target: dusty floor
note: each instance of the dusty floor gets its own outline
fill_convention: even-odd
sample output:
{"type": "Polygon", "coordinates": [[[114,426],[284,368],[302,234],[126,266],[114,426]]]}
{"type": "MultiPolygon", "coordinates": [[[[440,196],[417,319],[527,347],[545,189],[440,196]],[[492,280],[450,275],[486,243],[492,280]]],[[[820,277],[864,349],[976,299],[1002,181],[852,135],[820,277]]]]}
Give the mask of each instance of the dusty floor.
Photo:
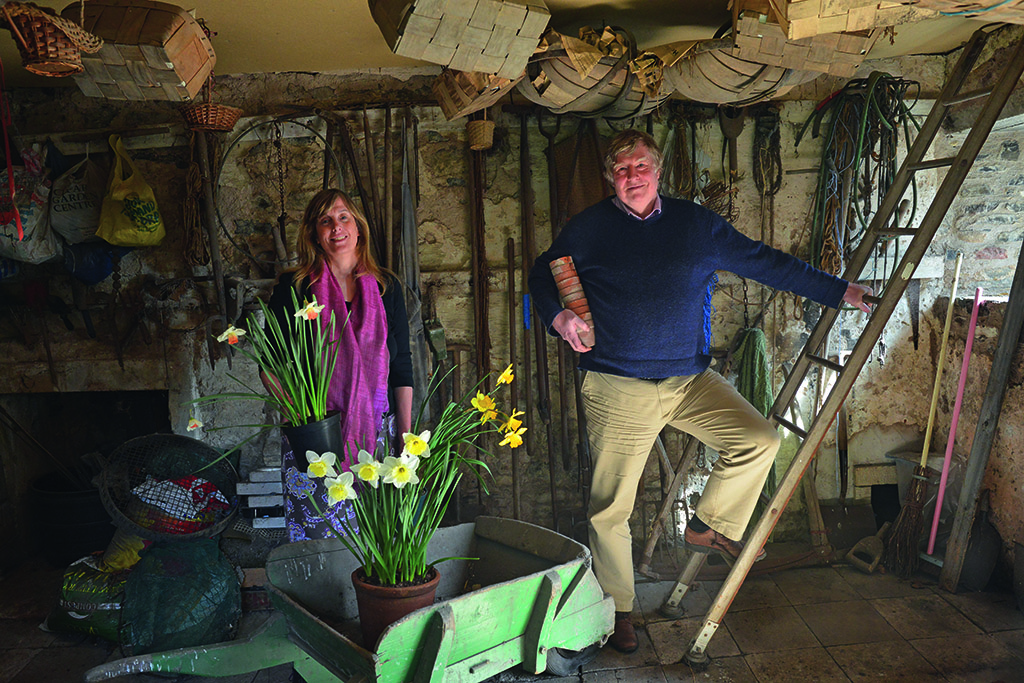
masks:
{"type": "MultiPolygon", "coordinates": [[[[987,683],[1024,683],[1024,618],[1011,594],[983,593],[949,594],[938,589],[929,577],[903,582],[890,575],[867,575],[843,566],[791,569],[748,578],[710,645],[711,665],[701,674],[678,662],[720,583],[704,580],[683,599],[688,617],[676,620],[662,617],[657,612],[674,582],[639,582],[639,606],[634,614],[642,647],[629,657],[606,648],[576,676],[564,678],[509,672],[498,677],[503,682],[542,680],[559,681],[655,683],[673,681],[791,682],[796,681],[955,681],[987,683]]],[[[62,573],[39,562],[28,563],[0,580],[0,683],[61,683],[79,681],[87,669],[121,657],[115,646],[97,638],[46,633],[38,628],[54,602],[62,573]]],[[[287,683],[291,666],[285,665],[249,674],[213,679],[179,676],[178,681],[218,680],[227,683],[287,683]]],[[[169,678],[140,674],[115,679],[129,683],[158,683],[169,678]]],[[[249,618],[269,615],[251,612],[249,618]]]]}

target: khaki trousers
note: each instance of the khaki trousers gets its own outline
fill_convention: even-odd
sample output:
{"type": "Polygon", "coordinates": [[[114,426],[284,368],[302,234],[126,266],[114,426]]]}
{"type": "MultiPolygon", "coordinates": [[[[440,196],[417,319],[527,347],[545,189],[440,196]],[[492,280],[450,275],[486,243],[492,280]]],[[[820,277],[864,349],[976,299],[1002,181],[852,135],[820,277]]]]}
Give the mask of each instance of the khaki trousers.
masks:
{"type": "Polygon", "coordinates": [[[697,506],[696,515],[713,529],[734,540],[741,539],[780,444],[778,431],[719,374],[711,369],[697,375],[645,380],[588,371],[581,387],[594,466],[588,516],[595,573],[604,590],[613,597],[617,611],[632,611],[634,596],[634,581],[631,535],[628,522],[633,509],[638,482],[656,438],[664,426],[670,425],[697,438],[720,454],[697,506]]]}

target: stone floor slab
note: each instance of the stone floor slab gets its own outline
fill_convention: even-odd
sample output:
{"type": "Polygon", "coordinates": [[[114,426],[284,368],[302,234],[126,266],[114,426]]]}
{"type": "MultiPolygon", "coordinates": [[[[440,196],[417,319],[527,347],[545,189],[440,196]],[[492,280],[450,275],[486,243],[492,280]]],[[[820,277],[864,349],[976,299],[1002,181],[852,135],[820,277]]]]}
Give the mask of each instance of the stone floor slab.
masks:
{"type": "Polygon", "coordinates": [[[910,640],[911,645],[952,683],[1024,683],[1024,669],[1021,665],[1021,660],[1013,654],[998,640],[987,634],[977,634],[910,640]]]}
{"type": "Polygon", "coordinates": [[[854,589],[834,568],[803,568],[779,572],[772,575],[773,580],[792,605],[853,600],[861,597],[854,589]]]}
{"type": "Polygon", "coordinates": [[[635,653],[625,654],[619,652],[607,645],[601,649],[594,660],[583,667],[584,673],[588,672],[615,669],[629,669],[658,665],[658,657],[646,627],[642,624],[642,620],[637,620],[634,614],[634,622],[639,643],[639,648],[635,653]]]}
{"type": "Polygon", "coordinates": [[[616,670],[585,672],[582,678],[583,683],[618,683],[622,682],[635,683],[667,683],[666,677],[660,666],[650,666],[626,671],[616,670]]]}
{"type": "Polygon", "coordinates": [[[826,648],[828,652],[848,677],[855,683],[863,683],[883,681],[887,683],[926,683],[943,681],[946,679],[906,641],[899,639],[894,642],[877,642],[838,646],[826,648]]]}
{"type": "Polygon", "coordinates": [[[1024,630],[1017,630],[1015,631],[1004,631],[992,634],[993,638],[1004,645],[1012,654],[1020,659],[1024,662],[1024,630]]]}
{"type": "Polygon", "coordinates": [[[899,638],[897,633],[866,600],[799,605],[794,608],[821,644],[826,647],[832,646],[893,640],[899,638]]]}
{"type": "Polygon", "coordinates": [[[0,683],[7,683],[13,679],[35,656],[41,653],[45,656],[45,651],[40,649],[18,648],[4,649],[0,651],[0,683]]]}
{"type": "Polygon", "coordinates": [[[744,582],[729,608],[729,612],[737,612],[755,609],[786,606],[790,603],[771,576],[749,578],[744,582]]]}
{"type": "Polygon", "coordinates": [[[993,592],[952,594],[944,592],[937,593],[955,607],[976,625],[986,632],[992,632],[1024,629],[1024,616],[1018,608],[1015,596],[1010,593],[997,593],[993,592]]]}
{"type": "Polygon", "coordinates": [[[909,597],[922,594],[922,591],[933,592],[933,585],[929,582],[924,582],[917,580],[906,580],[898,578],[895,574],[887,573],[882,568],[869,575],[851,566],[839,565],[834,568],[839,574],[857,593],[862,598],[870,599],[896,597],[909,597]]]}
{"type": "Polygon", "coordinates": [[[89,669],[102,663],[106,657],[106,652],[95,647],[83,646],[61,648],[50,648],[32,658],[19,672],[9,679],[9,683],[51,683],[78,681],[82,679],[83,673],[89,669]]]}
{"type": "MultiPolygon", "coordinates": [[[[688,650],[691,640],[695,637],[703,622],[703,617],[691,617],[669,622],[660,622],[648,625],[648,631],[660,663],[664,665],[674,664],[680,661],[688,650]]],[[[729,632],[727,627],[723,625],[715,633],[708,645],[707,654],[714,659],[739,655],[740,650],[729,632]]]]}
{"type": "Polygon", "coordinates": [[[746,655],[744,659],[759,683],[849,683],[849,679],[823,647],[805,649],[771,652],[746,655]]]}
{"type": "Polygon", "coordinates": [[[44,648],[53,644],[56,639],[56,635],[39,629],[38,622],[18,619],[0,619],[0,649],[15,648],[44,648]]]}
{"type": "Polygon", "coordinates": [[[697,671],[684,663],[663,667],[664,672],[669,682],[685,681],[691,683],[757,683],[757,680],[741,655],[732,657],[712,658],[705,670],[697,671]]]}
{"type": "Polygon", "coordinates": [[[803,649],[820,645],[793,607],[786,606],[760,609],[728,614],[725,620],[732,635],[742,653],[747,654],[785,650],[803,649]]]}
{"type": "Polygon", "coordinates": [[[982,631],[939,595],[930,594],[916,597],[878,599],[869,601],[879,613],[906,640],[941,637],[959,634],[976,634],[982,631]]]}

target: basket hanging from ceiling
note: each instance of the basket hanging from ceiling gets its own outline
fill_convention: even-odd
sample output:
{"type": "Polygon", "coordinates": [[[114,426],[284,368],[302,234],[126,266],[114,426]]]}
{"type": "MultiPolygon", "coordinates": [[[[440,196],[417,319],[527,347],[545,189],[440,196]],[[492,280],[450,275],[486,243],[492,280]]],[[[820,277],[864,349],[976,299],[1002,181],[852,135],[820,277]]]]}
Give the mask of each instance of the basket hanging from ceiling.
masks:
{"type": "Polygon", "coordinates": [[[94,53],[100,50],[103,44],[102,39],[86,31],[73,21],[56,15],[55,11],[30,3],[7,2],[0,9],[7,26],[14,36],[26,70],[41,76],[60,77],[74,75],[83,72],[81,52],[94,53]]]}
{"type": "Polygon", "coordinates": [[[601,33],[588,28],[580,29],[581,38],[577,39],[549,30],[527,66],[526,75],[517,87],[521,94],[534,103],[548,108],[556,114],[572,114],[589,118],[625,119],[645,115],[658,107],[671,93],[661,91],[660,68],[654,69],[656,76],[645,78],[652,70],[646,69],[637,58],[635,43],[630,33],[624,29],[608,27],[601,33]]]}
{"type": "Polygon", "coordinates": [[[205,93],[204,101],[184,106],[181,111],[190,130],[197,131],[231,132],[243,112],[238,108],[213,102],[213,74],[211,73],[204,87],[205,93]]]}
{"type": "Polygon", "coordinates": [[[730,47],[713,47],[723,41],[703,41],[705,45],[699,42],[686,52],[685,57],[664,68],[665,85],[686,99],[709,104],[720,104],[747,105],[780,97],[794,87],[812,80],[823,74],[813,71],[805,71],[768,65],[734,56],[730,47]]]}

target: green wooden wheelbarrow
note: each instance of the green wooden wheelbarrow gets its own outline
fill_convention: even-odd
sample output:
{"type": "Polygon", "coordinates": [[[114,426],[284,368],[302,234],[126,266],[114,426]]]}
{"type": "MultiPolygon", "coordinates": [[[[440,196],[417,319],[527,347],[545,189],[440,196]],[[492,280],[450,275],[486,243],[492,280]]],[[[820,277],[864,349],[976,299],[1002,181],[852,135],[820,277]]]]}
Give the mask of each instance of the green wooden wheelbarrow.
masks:
{"type": "Polygon", "coordinates": [[[275,614],[250,636],[226,643],[132,657],[96,667],[85,673],[86,682],[106,680],[128,674],[154,671],[209,676],[229,676],[289,663],[310,683],[418,683],[448,681],[467,683],[483,680],[519,665],[529,672],[568,675],[593,657],[614,630],[614,604],[602,590],[592,572],[590,550],[573,540],[533,524],[492,517],[479,517],[476,522],[437,530],[427,556],[472,558],[442,563],[436,602],[401,619],[384,631],[373,650],[361,646],[355,598],[349,578],[357,563],[337,540],[290,543],[274,550],[266,562],[275,614]]]}

